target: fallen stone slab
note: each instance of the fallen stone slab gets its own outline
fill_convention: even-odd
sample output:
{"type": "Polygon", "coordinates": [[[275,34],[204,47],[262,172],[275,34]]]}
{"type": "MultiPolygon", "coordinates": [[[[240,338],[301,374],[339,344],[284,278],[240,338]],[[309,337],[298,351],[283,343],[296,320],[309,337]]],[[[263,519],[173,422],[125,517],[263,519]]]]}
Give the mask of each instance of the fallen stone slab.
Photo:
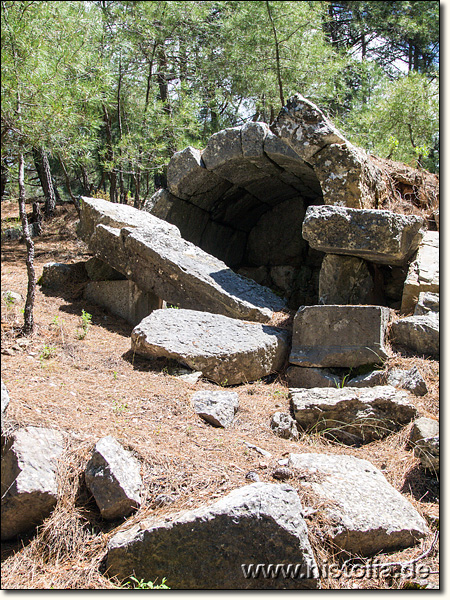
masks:
{"type": "Polygon", "coordinates": [[[8,391],[2,379],[1,380],[1,416],[2,420],[8,406],[10,402],[10,399],[8,391]]]}
{"type": "Polygon", "coordinates": [[[354,555],[369,556],[379,553],[413,546],[428,533],[426,523],[409,501],[390,485],[382,473],[368,461],[351,456],[310,453],[311,454],[290,454],[289,467],[303,471],[305,482],[301,484],[312,490],[318,497],[319,501],[333,503],[325,509],[327,517],[332,521],[330,538],[337,547],[354,555]]]}
{"type": "Polygon", "coordinates": [[[131,336],[132,350],[138,354],[149,358],[163,357],[175,359],[191,368],[202,372],[203,376],[221,385],[231,385],[255,380],[280,370],[285,362],[289,350],[288,343],[288,331],[255,323],[245,322],[220,315],[182,309],[165,309],[155,311],[134,328],[131,336]]]}
{"type": "Polygon", "coordinates": [[[80,221],[78,226],[77,233],[87,244],[99,224],[117,228],[127,227],[131,228],[140,227],[148,228],[163,234],[169,234],[180,237],[180,230],[175,226],[154,216],[149,213],[124,204],[113,203],[106,200],[86,197],[81,197],[81,202],[80,221]]]}
{"type": "Polygon", "coordinates": [[[424,292],[439,293],[439,266],[440,262],[439,249],[439,232],[427,231],[424,236],[421,242],[414,260],[410,265],[408,273],[404,284],[401,308],[401,312],[404,314],[412,313],[418,300],[420,293],[424,292]]]}
{"type": "Polygon", "coordinates": [[[426,315],[406,317],[392,323],[390,331],[390,341],[394,344],[405,348],[419,355],[424,355],[438,358],[440,351],[439,320],[439,315],[435,313],[430,313],[426,315]]]}
{"type": "Polygon", "coordinates": [[[140,506],[141,502],[142,480],[140,474],[140,464],[129,451],[125,450],[113,436],[107,436],[97,442],[85,470],[85,479],[87,487],[92,494],[103,518],[107,520],[113,520],[128,516],[134,510],[140,506]]]}
{"type": "Polygon", "coordinates": [[[425,315],[431,312],[434,313],[439,313],[439,293],[425,292],[420,292],[419,295],[417,304],[414,310],[414,316],[420,316],[425,315]]]}
{"type": "Polygon", "coordinates": [[[420,458],[422,464],[426,469],[439,474],[440,453],[439,455],[439,424],[438,420],[422,417],[415,421],[411,430],[409,439],[409,443],[413,450],[416,457],[420,458]]]}
{"type": "Polygon", "coordinates": [[[301,515],[302,506],[295,490],[287,484],[274,484],[258,482],[236,489],[210,506],[204,506],[163,521],[156,519],[141,522],[129,529],[118,533],[110,540],[106,557],[107,574],[125,582],[133,574],[137,579],[160,581],[165,578],[170,589],[313,589],[319,587],[317,567],[308,538],[306,525],[301,515]],[[254,565],[280,562],[298,565],[297,577],[254,577],[249,574],[254,565]]]}
{"type": "Polygon", "coordinates": [[[1,540],[8,540],[33,528],[50,515],[57,502],[58,492],[57,472],[58,464],[64,449],[64,435],[57,430],[30,426],[18,430],[8,439],[4,449],[1,464],[1,540]]]}
{"type": "Polygon", "coordinates": [[[360,388],[380,386],[387,384],[387,372],[382,370],[374,370],[370,372],[362,374],[353,378],[349,379],[345,382],[345,387],[353,387],[360,388]]]}
{"type": "Polygon", "coordinates": [[[294,317],[292,347],[289,362],[304,367],[353,367],[369,364],[375,364],[387,358],[388,351],[385,345],[386,333],[390,312],[387,307],[376,306],[315,305],[313,306],[301,306],[294,317]]]}
{"type": "Polygon", "coordinates": [[[424,223],[422,218],[412,215],[407,216],[384,210],[356,209],[339,206],[322,206],[308,206],[303,224],[302,231],[303,238],[308,241],[312,248],[330,254],[338,254],[356,256],[374,263],[402,266],[413,256],[422,240],[424,223]]]}
{"type": "Polygon", "coordinates": [[[346,444],[357,445],[366,443],[383,438],[400,428],[414,419],[417,413],[416,408],[410,403],[408,392],[400,391],[391,386],[377,386],[372,388],[348,388],[334,389],[330,388],[290,389],[290,395],[295,419],[303,430],[309,432],[322,432],[328,437],[346,444]]]}
{"type": "Polygon", "coordinates": [[[370,304],[372,299],[374,283],[368,268],[367,262],[357,257],[332,254],[327,254],[324,258],[321,267],[319,277],[319,304],[336,305],[349,305],[370,304]]]}
{"type": "Polygon", "coordinates": [[[38,283],[42,288],[54,291],[66,291],[68,286],[81,283],[88,281],[88,276],[85,267],[85,263],[81,262],[72,264],[68,264],[56,262],[49,262],[44,265],[42,274],[38,281],[38,283]]]}
{"type": "Polygon", "coordinates": [[[163,301],[154,294],[140,290],[134,282],[129,280],[112,280],[110,281],[92,281],[86,284],[84,291],[84,297],[89,301],[104,307],[112,313],[124,319],[133,326],[137,325],[140,322],[153,311],[163,307],[163,301]]]}
{"type": "Polygon", "coordinates": [[[296,423],[294,419],[287,413],[276,411],[271,417],[270,425],[273,432],[279,437],[286,439],[290,439],[296,441],[299,439],[299,435],[296,423]]]}
{"type": "Polygon", "coordinates": [[[192,397],[192,401],[195,412],[206,421],[215,426],[225,428],[229,427],[232,423],[239,406],[239,398],[237,392],[223,391],[209,391],[197,391],[192,397]]]}
{"type": "Polygon", "coordinates": [[[317,368],[302,367],[294,365],[290,365],[286,371],[287,380],[289,388],[313,388],[317,387],[326,388],[331,387],[336,388],[341,386],[341,377],[333,374],[329,371],[325,369],[317,368]]]}
{"type": "Polygon", "coordinates": [[[274,312],[281,311],[286,307],[285,302],[268,289],[235,273],[221,261],[192,244],[179,237],[145,229],[117,229],[99,225],[90,241],[90,246],[94,253],[135,282],[140,289],[154,294],[169,303],[184,308],[200,310],[248,320],[264,322],[270,320],[274,312]]]}

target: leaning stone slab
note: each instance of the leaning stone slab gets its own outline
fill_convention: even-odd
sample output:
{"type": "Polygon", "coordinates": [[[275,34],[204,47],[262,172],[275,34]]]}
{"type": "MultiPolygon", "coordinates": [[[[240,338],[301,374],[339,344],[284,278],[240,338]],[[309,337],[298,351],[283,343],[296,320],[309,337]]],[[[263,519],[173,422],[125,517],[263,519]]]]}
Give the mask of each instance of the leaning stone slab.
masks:
{"type": "Polygon", "coordinates": [[[274,312],[283,310],[286,303],[267,288],[260,286],[254,282],[236,274],[221,261],[180,237],[144,228],[133,229],[125,228],[121,230],[99,225],[90,241],[91,249],[99,256],[136,283],[140,289],[153,293],[167,302],[184,308],[202,310],[232,317],[263,322],[270,320],[274,312]]]}
{"type": "Polygon", "coordinates": [[[314,387],[327,388],[331,387],[334,388],[340,387],[341,379],[339,376],[333,374],[329,371],[325,369],[317,368],[302,367],[294,365],[290,365],[286,372],[287,379],[289,387],[294,388],[316,388],[314,387]]]}
{"type": "Polygon", "coordinates": [[[423,236],[423,219],[414,215],[407,216],[384,210],[355,209],[338,206],[322,206],[308,206],[302,229],[302,235],[314,249],[331,254],[339,254],[356,256],[374,263],[402,266],[411,258],[418,248],[423,236]]]}
{"type": "Polygon", "coordinates": [[[202,418],[214,426],[224,428],[229,427],[232,423],[239,406],[239,400],[237,392],[223,391],[208,391],[198,391],[192,396],[192,401],[195,412],[202,418]]]}
{"type": "Polygon", "coordinates": [[[351,456],[320,454],[291,454],[289,462],[291,467],[310,475],[303,485],[307,486],[323,501],[333,503],[326,511],[328,518],[333,521],[330,536],[335,545],[347,552],[361,556],[370,556],[378,553],[412,546],[428,533],[426,523],[409,501],[390,485],[381,472],[368,461],[351,456]]]}
{"type": "Polygon", "coordinates": [[[147,212],[139,210],[127,205],[114,203],[105,200],[86,197],[82,197],[80,219],[77,233],[87,244],[99,224],[117,228],[128,227],[132,228],[139,227],[146,227],[163,234],[170,234],[176,236],[180,236],[179,229],[175,226],[160,219],[147,212]]]}
{"type": "Polygon", "coordinates": [[[372,387],[382,385],[389,385],[405,389],[418,396],[425,395],[428,391],[425,381],[417,368],[417,366],[409,370],[397,369],[393,369],[389,371],[376,370],[366,374],[361,375],[351,379],[345,383],[346,387],[358,387],[356,388],[372,387]]]}
{"type": "Polygon", "coordinates": [[[6,540],[10,539],[33,528],[49,516],[56,504],[58,496],[57,472],[58,462],[64,449],[64,435],[60,432],[55,430],[30,426],[16,431],[7,442],[1,464],[1,539],[6,540]]]}
{"type": "Polygon", "coordinates": [[[439,293],[425,292],[420,292],[419,295],[417,304],[414,310],[414,316],[420,316],[425,315],[431,312],[438,313],[440,312],[440,308],[439,293]]]}
{"type": "Polygon", "coordinates": [[[420,459],[423,466],[427,469],[434,472],[439,472],[439,423],[437,420],[424,417],[421,417],[414,422],[410,435],[409,441],[414,450],[414,455],[420,459]]]}
{"type": "Polygon", "coordinates": [[[388,357],[388,352],[385,346],[386,333],[390,312],[388,308],[380,306],[315,305],[300,307],[294,318],[292,346],[289,362],[293,364],[305,367],[354,367],[367,364],[374,364],[388,357]]]}
{"type": "Polygon", "coordinates": [[[392,324],[390,332],[390,341],[394,344],[398,345],[420,355],[427,355],[435,358],[439,356],[440,351],[439,346],[439,315],[435,313],[429,313],[428,315],[420,316],[415,316],[403,318],[392,324]]]}
{"type": "Polygon", "coordinates": [[[115,280],[111,281],[94,281],[90,282],[85,286],[84,293],[84,297],[89,301],[99,305],[107,309],[112,313],[124,319],[132,325],[135,326],[153,311],[163,307],[163,301],[154,294],[140,290],[133,281],[127,280],[115,280]]]}
{"type": "Polygon", "coordinates": [[[133,351],[147,357],[164,357],[174,359],[196,370],[202,371],[206,378],[223,385],[232,385],[258,379],[281,369],[287,357],[288,349],[288,331],[255,323],[245,322],[220,315],[182,309],[166,309],[155,311],[134,328],[131,337],[133,351]]]}
{"type": "Polygon", "coordinates": [[[140,474],[140,465],[130,452],[124,449],[114,437],[108,435],[97,442],[85,471],[85,480],[88,488],[94,497],[103,518],[107,520],[119,519],[128,515],[141,504],[141,498],[142,482],[140,474]]]}
{"type": "Polygon", "coordinates": [[[404,284],[401,310],[404,315],[413,312],[421,292],[439,293],[439,232],[427,231],[421,243],[414,261],[410,265],[407,277],[404,284]]]}
{"type": "Polygon", "coordinates": [[[107,574],[125,582],[133,574],[137,579],[160,581],[165,577],[170,589],[309,589],[319,587],[317,568],[308,538],[306,525],[301,515],[302,506],[295,490],[287,484],[273,484],[259,482],[236,489],[212,505],[186,512],[165,521],[155,519],[142,522],[127,530],[118,533],[109,541],[106,562],[107,574]],[[281,562],[298,565],[298,577],[279,577],[275,578],[253,577],[249,575],[248,566],[281,562]]]}
{"type": "Polygon", "coordinates": [[[356,444],[367,443],[385,437],[411,421],[418,414],[415,408],[410,402],[407,392],[398,391],[393,386],[378,386],[371,388],[345,388],[337,389],[312,388],[308,390],[300,389],[290,389],[290,393],[294,415],[297,422],[304,431],[325,432],[326,436],[346,444],[356,444]]]}

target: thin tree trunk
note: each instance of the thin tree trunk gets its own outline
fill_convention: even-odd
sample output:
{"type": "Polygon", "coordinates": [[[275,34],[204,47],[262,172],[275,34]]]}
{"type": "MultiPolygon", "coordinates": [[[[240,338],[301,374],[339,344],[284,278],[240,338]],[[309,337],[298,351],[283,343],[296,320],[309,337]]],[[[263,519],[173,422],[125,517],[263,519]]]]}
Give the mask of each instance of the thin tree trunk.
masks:
{"type": "Polygon", "coordinates": [[[26,211],[24,175],[24,160],[23,153],[19,153],[19,174],[18,178],[19,188],[19,211],[22,223],[23,233],[26,245],[27,252],[26,261],[28,280],[27,294],[24,312],[24,322],[23,331],[24,335],[32,335],[34,328],[34,321],[33,312],[35,297],[36,280],[34,266],[34,244],[31,238],[26,211]]]}
{"type": "Polygon", "coordinates": [[[45,199],[45,205],[44,210],[46,217],[51,217],[54,213],[56,205],[56,197],[49,163],[47,153],[42,148],[38,149],[33,149],[34,161],[45,199]]]}
{"type": "Polygon", "coordinates": [[[280,100],[281,102],[281,106],[284,107],[285,105],[281,73],[281,66],[280,62],[279,45],[278,38],[276,28],[272,16],[269,2],[270,1],[266,0],[266,5],[269,18],[272,28],[274,36],[275,45],[276,63],[276,69],[280,100]]]}
{"type": "Polygon", "coordinates": [[[79,218],[81,214],[81,210],[79,202],[76,197],[75,197],[71,188],[70,180],[69,177],[65,164],[62,158],[60,156],[59,159],[64,175],[67,189],[73,203],[77,211],[79,218]]]}

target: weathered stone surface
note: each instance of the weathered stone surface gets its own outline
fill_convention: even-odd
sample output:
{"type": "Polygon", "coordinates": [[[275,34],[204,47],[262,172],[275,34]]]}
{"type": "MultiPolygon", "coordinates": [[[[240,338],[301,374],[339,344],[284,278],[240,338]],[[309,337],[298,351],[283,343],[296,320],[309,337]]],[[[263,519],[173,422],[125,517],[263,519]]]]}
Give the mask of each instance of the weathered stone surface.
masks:
{"type": "Polygon", "coordinates": [[[151,580],[167,578],[167,585],[172,589],[297,589],[318,587],[318,571],[308,539],[306,524],[301,516],[302,507],[296,491],[288,484],[272,484],[259,482],[235,490],[214,504],[181,514],[169,521],[154,520],[140,523],[128,530],[116,534],[109,542],[106,565],[108,575],[125,580],[133,574],[139,579],[151,580]],[[245,577],[241,565],[278,562],[299,564],[299,576],[295,578],[280,577],[272,579],[245,577]]]}
{"type": "Polygon", "coordinates": [[[331,254],[327,254],[322,263],[319,278],[319,304],[349,304],[353,305],[358,304],[369,304],[370,302],[374,283],[369,271],[366,261],[357,257],[331,254]]]}
{"type": "Polygon", "coordinates": [[[114,269],[107,263],[95,257],[91,257],[85,264],[85,268],[88,276],[91,281],[104,281],[121,280],[125,279],[124,275],[123,275],[114,269]]]}
{"type": "Polygon", "coordinates": [[[381,472],[368,461],[351,456],[319,454],[290,454],[290,466],[310,475],[303,485],[309,487],[321,499],[335,504],[325,509],[328,516],[333,523],[330,537],[337,546],[348,552],[362,556],[369,556],[378,553],[412,546],[428,533],[426,523],[409,501],[390,485],[381,472]]]}
{"type": "Polygon", "coordinates": [[[160,234],[149,229],[135,229],[125,228],[121,230],[99,225],[90,241],[90,246],[94,252],[136,283],[140,289],[151,292],[169,303],[183,307],[223,314],[232,317],[258,321],[269,321],[274,311],[282,311],[286,304],[268,289],[236,274],[221,261],[179,237],[160,234]]]}
{"type": "Polygon", "coordinates": [[[85,471],[85,480],[87,486],[94,498],[103,518],[107,520],[112,520],[124,517],[128,515],[141,504],[141,496],[142,482],[140,474],[140,465],[130,452],[124,449],[114,437],[108,436],[97,441],[85,471]]]}
{"type": "Polygon", "coordinates": [[[4,383],[2,379],[1,381],[1,416],[2,420],[10,401],[10,399],[8,391],[5,384],[4,383]]]}
{"type": "Polygon", "coordinates": [[[414,455],[420,459],[423,466],[427,469],[434,472],[439,472],[439,421],[425,417],[421,417],[414,422],[410,435],[409,441],[414,450],[414,455]]]}
{"type": "Polygon", "coordinates": [[[30,426],[17,430],[7,442],[1,464],[1,540],[7,540],[27,531],[43,521],[52,511],[57,501],[58,490],[57,477],[57,465],[64,448],[64,437],[62,433],[55,430],[30,426]]]}
{"type": "Polygon", "coordinates": [[[231,188],[231,183],[219,177],[212,172],[206,169],[202,160],[202,152],[190,146],[185,149],[174,154],[169,163],[167,172],[168,190],[175,196],[182,199],[187,200],[201,208],[208,208],[212,203],[223,195],[227,189],[231,188]]]}
{"type": "Polygon", "coordinates": [[[414,260],[410,265],[407,277],[404,284],[401,310],[403,314],[412,313],[417,302],[421,292],[430,292],[439,294],[439,232],[427,231],[420,245],[416,256],[414,260]]]}
{"type": "Polygon", "coordinates": [[[88,276],[86,271],[84,262],[69,264],[54,262],[49,262],[44,265],[42,275],[37,282],[42,288],[54,291],[65,291],[68,286],[88,281],[88,276]]]}
{"type": "Polygon", "coordinates": [[[299,435],[295,420],[287,413],[276,411],[271,417],[270,425],[273,432],[278,436],[284,439],[290,439],[296,441],[299,439],[299,435]]]}
{"type": "Polygon", "coordinates": [[[418,396],[425,395],[428,391],[426,383],[417,367],[416,366],[409,370],[397,369],[389,370],[387,377],[387,383],[395,387],[399,387],[405,389],[418,396]]]}
{"type": "Polygon", "coordinates": [[[381,306],[357,306],[318,305],[300,307],[294,318],[292,346],[289,362],[303,367],[353,367],[368,364],[374,364],[386,358],[388,354],[385,345],[386,330],[389,318],[389,309],[381,306]]]}
{"type": "Polygon", "coordinates": [[[195,412],[202,418],[216,427],[229,427],[233,422],[235,414],[239,407],[239,400],[237,392],[223,391],[209,391],[198,391],[192,396],[192,401],[195,412]]]}
{"type": "Polygon", "coordinates": [[[416,409],[410,402],[407,392],[398,391],[393,386],[377,386],[372,388],[344,388],[338,389],[312,388],[308,390],[291,388],[290,393],[295,418],[303,430],[318,432],[324,431],[327,437],[349,444],[356,444],[367,443],[384,437],[408,423],[416,416],[416,409]]]}
{"type": "Polygon", "coordinates": [[[303,198],[298,197],[283,202],[264,214],[252,230],[249,236],[247,248],[248,261],[252,264],[262,265],[292,265],[301,264],[306,250],[306,243],[299,234],[305,214],[304,202],[303,198]],[[273,227],[275,222],[277,226],[273,227]]]}
{"type": "Polygon", "coordinates": [[[313,248],[331,254],[340,254],[356,256],[375,263],[403,266],[410,259],[419,246],[423,235],[423,219],[414,215],[407,216],[384,210],[375,210],[357,209],[334,206],[311,206],[307,209],[302,229],[302,235],[313,248]]]}
{"type": "Polygon", "coordinates": [[[440,306],[439,305],[439,294],[428,292],[421,292],[419,295],[417,304],[414,310],[414,316],[420,316],[425,315],[429,313],[439,313],[440,306]]]}
{"type": "Polygon", "coordinates": [[[146,227],[161,234],[170,234],[176,236],[180,236],[180,232],[177,227],[152,215],[147,212],[139,210],[127,205],[114,203],[101,199],[82,197],[80,220],[77,233],[87,244],[99,224],[115,228],[130,227],[128,228],[141,227],[146,227]]]}
{"type": "Polygon", "coordinates": [[[124,319],[132,325],[135,326],[153,311],[163,307],[163,301],[154,294],[140,290],[134,282],[129,280],[118,280],[116,281],[93,281],[88,283],[84,290],[84,297],[89,301],[97,304],[107,309],[112,313],[124,319]]]}
{"type": "Polygon", "coordinates": [[[294,365],[290,365],[286,372],[287,379],[289,387],[294,388],[303,388],[308,389],[317,387],[324,388],[336,388],[340,386],[341,380],[339,376],[333,374],[325,369],[304,367],[294,365]]]}
{"type": "Polygon", "coordinates": [[[403,318],[393,323],[390,332],[390,341],[394,344],[401,346],[420,355],[427,355],[435,358],[439,356],[439,315],[435,313],[429,313],[428,315],[420,316],[414,316],[403,318]]]}
{"type": "Polygon", "coordinates": [[[359,388],[368,387],[372,387],[382,385],[389,385],[405,389],[418,396],[425,395],[428,390],[425,382],[417,367],[413,367],[411,370],[393,369],[389,371],[376,370],[366,374],[361,375],[351,379],[345,383],[346,387],[355,387],[359,388]]]}
{"type": "Polygon", "coordinates": [[[230,385],[258,379],[281,369],[286,359],[288,351],[288,331],[255,323],[249,323],[223,316],[183,309],[166,309],[155,311],[142,321],[132,332],[132,349],[138,354],[149,357],[165,357],[175,359],[193,369],[201,371],[206,378],[223,385],[230,385]]]}

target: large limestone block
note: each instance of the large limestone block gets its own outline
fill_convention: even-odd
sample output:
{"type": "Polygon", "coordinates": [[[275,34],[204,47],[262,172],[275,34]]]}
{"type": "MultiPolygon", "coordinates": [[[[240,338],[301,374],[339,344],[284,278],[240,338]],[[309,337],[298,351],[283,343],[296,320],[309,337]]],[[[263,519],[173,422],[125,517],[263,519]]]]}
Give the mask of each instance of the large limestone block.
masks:
{"type": "Polygon", "coordinates": [[[83,240],[88,243],[96,228],[100,224],[115,228],[130,227],[147,227],[153,231],[163,234],[170,234],[174,236],[180,236],[180,232],[177,227],[152,215],[147,212],[139,210],[127,205],[114,203],[101,199],[82,197],[80,219],[78,233],[83,240]]]}
{"type": "Polygon", "coordinates": [[[286,304],[271,291],[235,273],[218,259],[179,237],[141,228],[135,229],[125,228],[121,230],[99,225],[90,241],[90,246],[93,252],[136,283],[141,290],[151,292],[169,303],[183,307],[221,314],[233,317],[257,321],[269,321],[275,311],[283,310],[286,304]]]}
{"type": "Polygon", "coordinates": [[[438,358],[440,351],[439,318],[439,314],[431,313],[421,316],[414,316],[403,318],[393,323],[390,330],[390,341],[394,344],[405,348],[419,355],[424,355],[438,358]]]}
{"type": "Polygon", "coordinates": [[[163,307],[163,301],[154,294],[140,290],[135,283],[129,280],[116,280],[112,281],[94,281],[87,284],[84,290],[84,297],[89,301],[99,305],[107,309],[112,313],[124,319],[132,325],[135,326],[154,310],[159,309],[163,307]]]}
{"type": "Polygon", "coordinates": [[[405,314],[412,313],[421,293],[426,292],[439,294],[439,232],[427,231],[420,245],[416,256],[414,260],[410,265],[407,277],[404,284],[401,311],[405,314]]]}
{"type": "Polygon", "coordinates": [[[212,203],[223,195],[227,189],[231,188],[231,183],[219,177],[212,172],[206,169],[201,155],[201,151],[190,146],[185,149],[174,154],[169,163],[167,171],[167,180],[170,193],[179,198],[186,200],[203,209],[210,207],[212,203]]]}
{"type": "Polygon", "coordinates": [[[299,589],[318,588],[318,572],[308,537],[306,525],[301,515],[302,506],[295,490],[290,485],[265,483],[261,482],[238,488],[212,505],[186,512],[165,521],[155,519],[139,523],[128,530],[117,533],[109,542],[106,560],[107,574],[124,581],[133,574],[139,579],[161,581],[164,576],[170,589],[299,589]],[[271,578],[244,576],[245,566],[265,563],[291,563],[299,566],[298,576],[271,578]]]}
{"type": "Polygon", "coordinates": [[[372,296],[374,283],[368,268],[367,262],[357,257],[328,254],[324,257],[322,264],[319,277],[319,304],[368,304],[372,296]]]}
{"type": "Polygon", "coordinates": [[[416,408],[410,403],[408,393],[396,390],[393,386],[378,386],[371,388],[333,388],[289,389],[295,418],[304,431],[326,432],[326,436],[347,444],[357,444],[366,443],[385,437],[411,421],[416,415],[416,408]]]}
{"type": "Polygon", "coordinates": [[[49,516],[57,502],[58,492],[57,472],[58,462],[64,449],[64,435],[60,432],[52,429],[33,427],[18,429],[7,442],[1,464],[1,540],[7,540],[27,531],[40,523],[49,516]]]}
{"type": "Polygon", "coordinates": [[[85,471],[85,480],[88,488],[94,497],[103,518],[107,520],[119,519],[128,515],[141,504],[142,480],[140,474],[140,464],[129,451],[125,450],[115,438],[110,435],[97,441],[85,471]]]}
{"type": "Polygon", "coordinates": [[[292,346],[289,362],[293,364],[305,367],[354,367],[367,364],[374,364],[388,357],[388,353],[385,344],[387,326],[390,312],[388,308],[379,306],[314,305],[300,307],[294,318],[292,346]]]}
{"type": "Polygon", "coordinates": [[[82,283],[88,280],[88,275],[85,267],[85,263],[81,262],[72,264],[68,264],[56,262],[49,262],[44,264],[42,274],[37,283],[43,288],[48,290],[64,292],[72,286],[82,283]]]}
{"type": "Polygon", "coordinates": [[[423,218],[412,215],[407,216],[384,210],[376,210],[347,208],[339,206],[323,206],[308,206],[302,229],[302,235],[314,249],[331,254],[339,254],[356,256],[374,263],[387,264],[393,266],[402,266],[411,258],[419,246],[423,235],[423,218]]]}
{"type": "Polygon", "coordinates": [[[144,356],[173,358],[195,370],[202,371],[204,376],[219,384],[226,385],[237,384],[258,379],[281,369],[287,357],[288,351],[288,331],[255,323],[245,322],[220,315],[181,309],[156,310],[132,331],[132,348],[135,352],[144,356]]]}
{"type": "Polygon", "coordinates": [[[328,517],[333,523],[330,537],[337,546],[348,552],[362,556],[369,556],[378,553],[412,546],[427,534],[428,530],[425,522],[410,502],[389,484],[381,472],[368,461],[345,455],[312,454],[291,454],[289,462],[292,468],[301,470],[306,481],[302,484],[317,494],[319,500],[334,503],[325,509],[328,517]]]}

